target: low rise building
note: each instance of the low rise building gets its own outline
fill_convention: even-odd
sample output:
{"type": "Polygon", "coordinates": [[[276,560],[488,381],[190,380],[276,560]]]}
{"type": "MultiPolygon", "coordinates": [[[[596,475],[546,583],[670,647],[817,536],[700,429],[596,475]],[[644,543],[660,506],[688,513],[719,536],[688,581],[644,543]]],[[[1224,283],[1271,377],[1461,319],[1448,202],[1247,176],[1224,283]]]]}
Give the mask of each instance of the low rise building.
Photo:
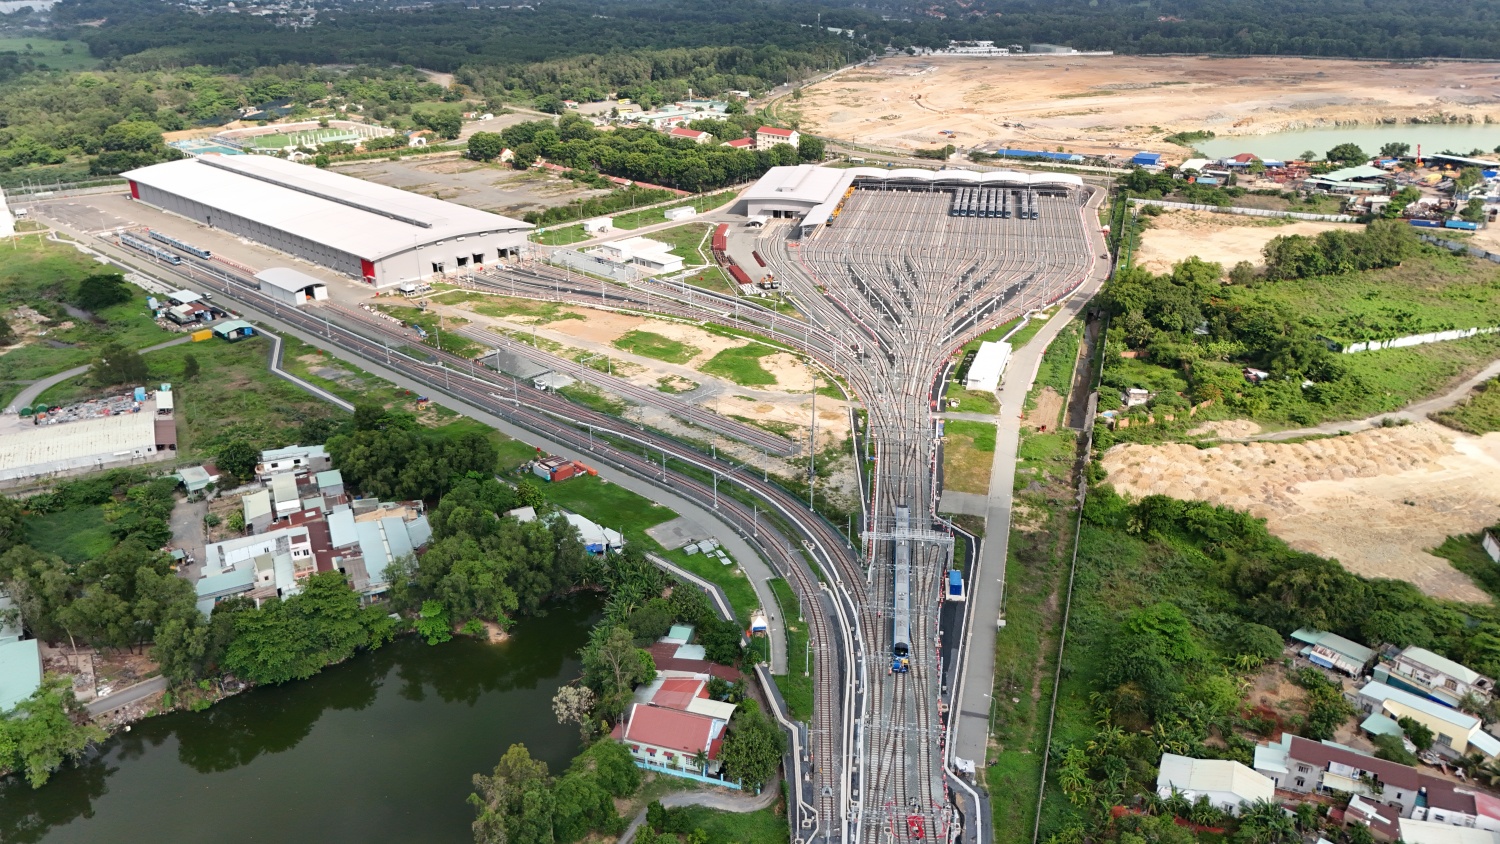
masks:
{"type": "Polygon", "coordinates": [[[256,468],[257,475],[264,481],[268,481],[272,475],[282,472],[320,472],[331,468],[331,460],[323,445],[304,446],[294,445],[283,448],[261,451],[261,461],[256,468]]]}
{"type": "Polygon", "coordinates": [[[755,139],[755,149],[759,151],[765,151],[777,145],[786,144],[797,146],[800,140],[800,133],[794,130],[768,126],[761,126],[756,130],[755,139]]]}
{"type": "Polygon", "coordinates": [[[703,131],[695,130],[682,126],[677,126],[666,132],[669,138],[688,140],[700,145],[711,143],[714,139],[713,134],[703,131]]]}
{"type": "Polygon", "coordinates": [[[1403,717],[1409,717],[1430,729],[1434,736],[1433,751],[1450,757],[1461,757],[1476,753],[1489,760],[1500,755],[1500,739],[1486,732],[1477,717],[1443,705],[1427,697],[1377,681],[1371,681],[1361,688],[1355,702],[1367,712],[1383,714],[1398,721],[1403,717]]]}
{"type": "Polygon", "coordinates": [[[614,263],[635,265],[641,267],[651,274],[680,272],[685,264],[682,258],[672,254],[670,245],[644,237],[636,236],[601,244],[586,253],[614,263]]]}
{"type": "Polygon", "coordinates": [[[747,149],[752,150],[756,149],[756,141],[752,138],[743,138],[725,142],[721,145],[737,149],[747,149]]]}
{"type": "Polygon", "coordinates": [[[1500,832],[1484,829],[1462,827],[1415,819],[1402,819],[1399,823],[1399,835],[1394,837],[1407,844],[1500,844],[1500,832]]]}
{"type": "Polygon", "coordinates": [[[257,534],[262,533],[269,529],[275,518],[270,489],[256,491],[243,496],[241,500],[244,529],[251,534],[257,534]]]}
{"type": "Polygon", "coordinates": [[[8,592],[0,587],[0,715],[4,715],[33,694],[41,685],[43,673],[38,640],[24,638],[24,631],[18,620],[10,620],[10,611],[16,609],[15,603],[8,592]]]}
{"type": "Polygon", "coordinates": [[[658,706],[633,703],[612,732],[612,737],[626,745],[638,766],[668,774],[694,773],[705,775],[719,771],[719,758],[727,722],[707,716],[658,706]],[[699,766],[700,753],[705,763],[699,766]]]}
{"type": "Polygon", "coordinates": [[[1177,792],[1192,802],[1206,796],[1212,805],[1231,814],[1239,814],[1244,807],[1260,801],[1271,801],[1274,797],[1275,786],[1271,779],[1237,762],[1226,760],[1197,759],[1173,754],[1164,754],[1161,759],[1157,781],[1157,792],[1164,799],[1177,792]]]}
{"type": "Polygon", "coordinates": [[[1333,633],[1306,628],[1293,631],[1291,638],[1306,645],[1299,653],[1320,667],[1337,670],[1354,677],[1359,677],[1376,657],[1376,652],[1370,648],[1333,633]]]}
{"type": "Polygon", "coordinates": [[[1463,665],[1424,648],[1412,646],[1403,650],[1391,662],[1378,664],[1373,671],[1375,679],[1392,686],[1423,695],[1449,707],[1458,708],[1469,695],[1482,700],[1488,699],[1493,691],[1494,681],[1463,665]]]}

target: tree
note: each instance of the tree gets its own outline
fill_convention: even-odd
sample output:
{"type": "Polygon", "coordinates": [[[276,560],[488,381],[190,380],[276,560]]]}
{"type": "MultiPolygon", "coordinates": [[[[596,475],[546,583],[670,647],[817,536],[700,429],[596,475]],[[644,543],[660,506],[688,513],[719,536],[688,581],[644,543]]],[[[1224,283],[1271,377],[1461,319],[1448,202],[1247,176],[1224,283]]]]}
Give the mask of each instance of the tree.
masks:
{"type": "Polygon", "coordinates": [[[1418,765],[1420,761],[1417,756],[1406,749],[1401,737],[1392,735],[1376,735],[1371,739],[1376,748],[1376,757],[1382,759],[1412,766],[1418,765]]]}
{"type": "Polygon", "coordinates": [[[244,439],[234,439],[222,446],[216,456],[216,464],[220,470],[229,474],[242,481],[253,478],[260,458],[260,452],[244,439]]]}
{"type": "Polygon", "coordinates": [[[466,157],[480,161],[491,161],[502,156],[506,145],[500,134],[491,132],[477,132],[469,137],[466,153],[466,157]]]}
{"type": "Polygon", "coordinates": [[[532,844],[552,841],[553,802],[550,792],[551,783],[546,763],[532,758],[523,744],[510,745],[490,775],[476,774],[473,778],[474,791],[469,798],[469,803],[475,807],[477,816],[472,825],[476,844],[532,844]]]}
{"type": "Polygon", "coordinates": [[[1400,142],[1388,142],[1382,145],[1378,157],[1382,159],[1395,159],[1404,157],[1408,155],[1411,148],[1409,144],[1400,142]]]}
{"type": "Polygon", "coordinates": [[[92,365],[91,372],[94,381],[102,386],[110,386],[142,383],[147,379],[148,373],[145,361],[137,351],[120,342],[116,341],[104,344],[92,365]]]}
{"type": "Polygon", "coordinates": [[[195,380],[200,373],[200,365],[195,355],[187,353],[184,357],[183,376],[185,380],[195,380]]]}
{"type": "Polygon", "coordinates": [[[452,622],[445,608],[441,602],[432,600],[424,601],[418,618],[415,625],[416,632],[425,638],[429,645],[435,645],[452,640],[452,622]]]}
{"type": "Polygon", "coordinates": [[[111,272],[88,275],[78,282],[74,298],[74,304],[81,309],[92,312],[96,312],[108,307],[130,301],[132,296],[130,287],[121,274],[111,272]]]}
{"type": "Polygon", "coordinates": [[[1485,221],[1486,215],[1485,203],[1482,197],[1474,197],[1469,199],[1460,213],[1461,220],[1473,223],[1481,223],[1485,221]]]}
{"type": "Polygon", "coordinates": [[[430,112],[421,112],[414,115],[414,119],[417,124],[431,130],[442,138],[449,140],[458,138],[462,129],[462,115],[458,110],[450,108],[444,108],[430,112]]]}
{"type": "Polygon", "coordinates": [[[1408,716],[1404,716],[1398,719],[1398,723],[1407,739],[1419,750],[1430,750],[1434,739],[1433,731],[1424,724],[1408,716]]]}
{"type": "Polygon", "coordinates": [[[256,684],[276,684],[312,676],[326,665],[349,658],[360,648],[382,645],[394,634],[394,624],[380,607],[361,608],[359,596],[350,589],[341,571],[314,573],[304,581],[302,593],[234,614],[234,638],[225,652],[224,666],[241,678],[256,684]]]}
{"type": "Polygon", "coordinates": [[[800,159],[805,162],[821,162],[825,156],[825,144],[822,139],[808,135],[799,135],[798,150],[800,159]]]}
{"type": "Polygon", "coordinates": [[[751,788],[757,788],[772,780],[786,748],[786,738],[752,701],[745,701],[741,707],[722,746],[720,761],[725,774],[751,788]]]}
{"type": "MultiPolygon", "coordinates": [[[[12,498],[0,497],[0,555],[25,542],[24,509],[20,503],[12,498]]],[[[0,564],[0,579],[4,579],[4,567],[0,564]]]]}
{"type": "Polygon", "coordinates": [[[636,647],[633,636],[627,627],[620,625],[609,627],[601,625],[592,631],[590,641],[581,651],[585,682],[599,693],[599,713],[607,717],[616,717],[622,712],[635,685],[650,682],[655,678],[655,667],[648,652],[636,647]]]}
{"type": "Polygon", "coordinates": [[[1357,144],[1345,142],[1338,145],[1329,150],[1326,156],[1326,161],[1347,164],[1355,164],[1367,162],[1369,158],[1357,144]]]}
{"type": "Polygon", "coordinates": [[[587,741],[592,734],[594,724],[592,713],[595,702],[595,696],[592,690],[585,686],[566,685],[559,688],[552,702],[554,714],[560,724],[576,723],[579,727],[583,740],[587,741]]]}
{"type": "Polygon", "coordinates": [[[17,704],[13,711],[0,718],[0,769],[22,770],[32,788],[39,788],[49,780],[52,772],[64,762],[81,757],[91,743],[103,741],[107,735],[105,731],[80,717],[81,708],[74,697],[68,679],[50,675],[31,696],[17,704]]]}

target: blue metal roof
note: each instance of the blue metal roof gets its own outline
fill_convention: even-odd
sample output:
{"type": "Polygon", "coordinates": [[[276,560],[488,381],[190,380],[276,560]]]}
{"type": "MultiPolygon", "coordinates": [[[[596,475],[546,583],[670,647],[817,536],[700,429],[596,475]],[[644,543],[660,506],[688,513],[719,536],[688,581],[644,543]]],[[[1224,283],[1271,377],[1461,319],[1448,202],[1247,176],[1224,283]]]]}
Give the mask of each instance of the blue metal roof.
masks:
{"type": "Polygon", "coordinates": [[[1083,161],[1083,156],[1076,154],[1061,152],[1053,152],[1037,150],[1015,149],[997,149],[993,154],[997,156],[1013,158],[1037,158],[1075,163],[1083,161]]]}
{"type": "Polygon", "coordinates": [[[1159,163],[1161,158],[1161,154],[1142,151],[1135,154],[1132,159],[1132,163],[1146,165],[1155,165],[1159,163]]]}

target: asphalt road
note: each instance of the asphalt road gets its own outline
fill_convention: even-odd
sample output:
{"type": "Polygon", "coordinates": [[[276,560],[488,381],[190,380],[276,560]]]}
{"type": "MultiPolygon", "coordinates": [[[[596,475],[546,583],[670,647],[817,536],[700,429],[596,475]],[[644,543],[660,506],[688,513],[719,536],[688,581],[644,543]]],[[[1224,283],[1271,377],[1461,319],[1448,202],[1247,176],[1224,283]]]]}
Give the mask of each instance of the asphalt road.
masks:
{"type": "Polygon", "coordinates": [[[166,678],[158,676],[115,692],[88,704],[85,708],[92,719],[111,711],[132,704],[152,695],[167,690],[166,678]]]}
{"type": "MultiPolygon", "coordinates": [[[[1005,590],[1005,569],[1012,512],[1012,497],[1022,409],[1045,351],[1057,334],[1086,307],[1109,273],[1109,264],[1101,262],[1032,340],[1013,353],[999,392],[1001,409],[991,475],[985,536],[977,563],[970,571],[962,681],[956,693],[955,737],[949,754],[972,761],[982,770],[986,760],[990,710],[995,671],[993,656],[1005,590]]],[[[1090,233],[1096,255],[1104,252],[1102,235],[1095,228],[1090,233]]],[[[1089,207],[1094,210],[1105,194],[1097,192],[1089,207]]]]}

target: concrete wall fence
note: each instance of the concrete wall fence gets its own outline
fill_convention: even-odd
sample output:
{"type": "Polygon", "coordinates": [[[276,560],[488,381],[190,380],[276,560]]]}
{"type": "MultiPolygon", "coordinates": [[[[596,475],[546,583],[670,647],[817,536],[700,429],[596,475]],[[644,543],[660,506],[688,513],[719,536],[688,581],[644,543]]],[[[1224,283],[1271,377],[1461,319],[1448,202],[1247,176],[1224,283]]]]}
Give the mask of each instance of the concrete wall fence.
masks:
{"type": "Polygon", "coordinates": [[[1472,245],[1440,238],[1427,234],[1419,233],[1419,238],[1425,242],[1442,247],[1454,252],[1463,252],[1473,257],[1481,258],[1496,263],[1500,263],[1500,254],[1488,251],[1472,245]]]}
{"type": "Polygon", "coordinates": [[[1175,202],[1163,200],[1131,197],[1128,201],[1134,205],[1150,205],[1169,209],[1190,210],[1268,218],[1287,218],[1312,221],[1343,222],[1353,223],[1358,221],[1356,217],[1347,215],[1333,215],[1222,206],[1175,202]]]}
{"type": "Polygon", "coordinates": [[[1346,354],[1350,354],[1367,351],[1409,347],[1439,342],[1444,342],[1500,332],[1500,327],[1476,328],[1460,329],[1411,335],[1384,340],[1365,341],[1341,345],[1333,341],[1327,341],[1331,349],[1346,354]]]}

